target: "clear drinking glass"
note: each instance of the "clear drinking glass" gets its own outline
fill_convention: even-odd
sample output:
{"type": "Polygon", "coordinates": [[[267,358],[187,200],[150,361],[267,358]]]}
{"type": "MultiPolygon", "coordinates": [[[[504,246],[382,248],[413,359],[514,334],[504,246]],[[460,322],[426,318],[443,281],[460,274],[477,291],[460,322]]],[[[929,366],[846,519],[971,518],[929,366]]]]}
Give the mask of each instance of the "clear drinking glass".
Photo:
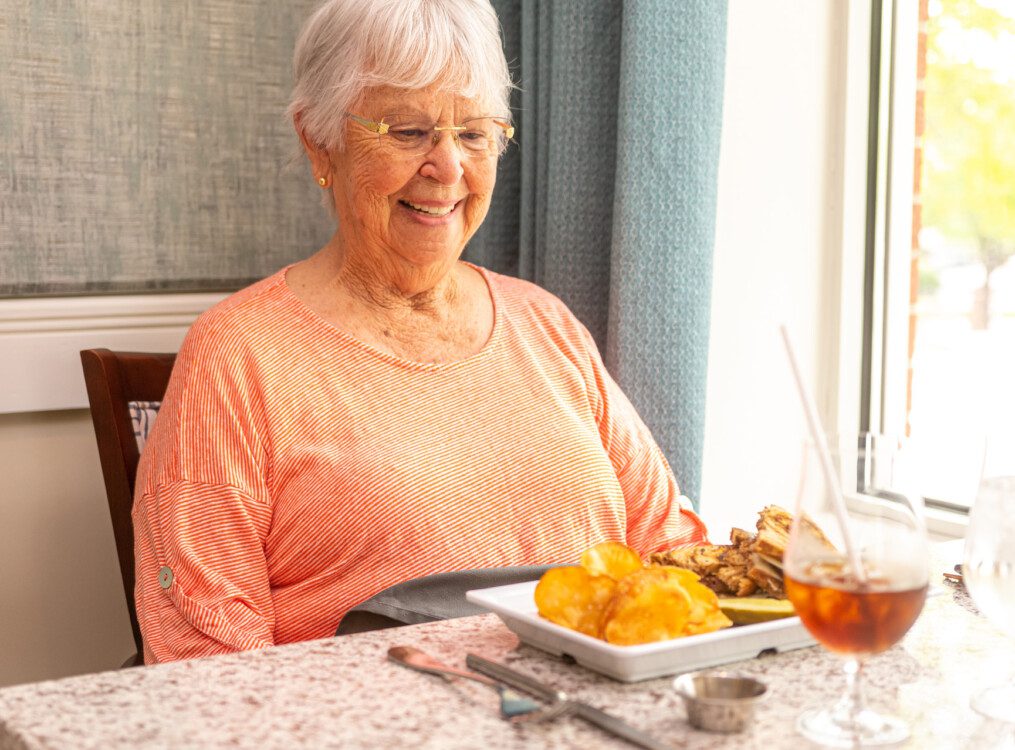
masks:
{"type": "MultiPolygon", "coordinates": [[[[970,595],[979,610],[1007,635],[1015,637],[1015,475],[983,478],[970,514],[970,520],[967,532],[963,568],[963,579],[970,595]]],[[[1015,680],[1004,685],[989,687],[973,696],[971,704],[975,711],[994,719],[1015,723],[1015,680]]]]}
{"type": "Polygon", "coordinates": [[[798,719],[797,730],[807,738],[831,747],[868,747],[897,743],[909,736],[909,728],[902,720],[869,707],[863,693],[863,669],[866,659],[891,647],[905,635],[922,610],[928,585],[929,565],[922,499],[912,488],[901,443],[879,435],[863,434],[857,438],[829,441],[832,462],[841,482],[838,499],[829,491],[815,446],[806,446],[798,502],[784,562],[786,592],[806,628],[823,647],[842,657],[847,691],[834,705],[808,708],[798,719]],[[845,521],[849,537],[843,531],[841,520],[845,521]]]}

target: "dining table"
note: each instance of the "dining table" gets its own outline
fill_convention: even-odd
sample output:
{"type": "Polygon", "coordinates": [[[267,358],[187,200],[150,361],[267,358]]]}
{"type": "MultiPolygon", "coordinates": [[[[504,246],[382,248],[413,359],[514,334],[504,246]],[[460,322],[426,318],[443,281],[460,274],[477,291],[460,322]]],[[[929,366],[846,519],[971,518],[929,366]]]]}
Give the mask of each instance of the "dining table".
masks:
{"type": "MultiPolygon", "coordinates": [[[[761,655],[714,669],[760,679],[769,690],[744,731],[722,735],[693,728],[670,675],[626,684],[524,643],[493,614],[485,614],[235,653],[14,686],[0,690],[0,750],[159,748],[618,748],[633,746],[572,715],[543,722],[511,722],[501,718],[497,693],[484,685],[412,671],[387,659],[393,645],[414,646],[448,664],[463,667],[469,652],[500,662],[616,716],[674,748],[811,748],[795,731],[795,719],[808,705],[833,702],[845,691],[841,659],[817,646],[761,655]]],[[[921,616],[899,644],[869,659],[862,672],[869,701],[906,719],[912,734],[901,748],[977,748],[1011,746],[1011,727],[979,716],[970,709],[970,696],[979,688],[1015,675],[1015,643],[978,613],[962,585],[943,580],[944,557],[938,553],[936,576],[921,616]]]]}

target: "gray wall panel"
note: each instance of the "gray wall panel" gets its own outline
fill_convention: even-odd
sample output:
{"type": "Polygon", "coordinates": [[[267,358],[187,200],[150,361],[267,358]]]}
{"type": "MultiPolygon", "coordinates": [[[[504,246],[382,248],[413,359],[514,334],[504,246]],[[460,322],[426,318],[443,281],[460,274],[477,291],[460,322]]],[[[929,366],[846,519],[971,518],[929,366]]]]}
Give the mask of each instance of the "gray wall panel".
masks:
{"type": "Polygon", "coordinates": [[[291,58],[294,38],[315,0],[0,0],[0,295],[229,288],[266,274],[317,249],[330,235],[333,223],[319,204],[319,191],[303,161],[285,169],[299,144],[283,115],[291,87],[291,58]]]}

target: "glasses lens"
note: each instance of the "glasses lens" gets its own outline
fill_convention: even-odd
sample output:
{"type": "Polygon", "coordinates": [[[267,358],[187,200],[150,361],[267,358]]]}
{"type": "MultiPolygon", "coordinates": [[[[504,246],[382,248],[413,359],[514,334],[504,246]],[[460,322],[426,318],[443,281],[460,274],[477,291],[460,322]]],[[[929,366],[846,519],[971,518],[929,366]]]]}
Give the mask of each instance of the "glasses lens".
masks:
{"type": "Polygon", "coordinates": [[[381,138],[385,145],[399,152],[412,155],[427,153],[435,144],[436,140],[435,136],[447,130],[459,145],[463,154],[475,157],[489,156],[498,154],[508,145],[504,129],[494,117],[472,118],[457,126],[437,126],[431,122],[421,120],[417,117],[401,115],[388,115],[381,120],[388,125],[387,133],[381,138]]]}
{"type": "Polygon", "coordinates": [[[385,143],[399,150],[411,153],[420,153],[428,150],[433,141],[433,124],[417,119],[400,115],[391,115],[383,118],[383,122],[389,126],[384,139],[385,143]]]}
{"type": "Polygon", "coordinates": [[[486,155],[498,152],[500,148],[498,142],[500,129],[492,118],[473,118],[462,123],[463,130],[457,132],[458,140],[464,151],[476,155],[486,155]]]}

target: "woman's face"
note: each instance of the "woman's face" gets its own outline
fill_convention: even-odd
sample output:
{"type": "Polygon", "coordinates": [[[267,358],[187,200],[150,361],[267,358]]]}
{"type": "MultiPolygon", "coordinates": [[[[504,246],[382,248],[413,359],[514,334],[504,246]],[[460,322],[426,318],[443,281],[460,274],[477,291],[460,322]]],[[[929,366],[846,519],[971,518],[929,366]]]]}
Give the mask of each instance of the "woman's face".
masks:
{"type": "MultiPolygon", "coordinates": [[[[382,142],[386,139],[350,119],[345,123],[344,150],[331,155],[333,192],[346,254],[365,253],[382,264],[398,261],[416,268],[447,266],[456,261],[486,215],[495,183],[497,156],[466,156],[448,131],[441,132],[438,142],[423,155],[407,155],[382,142]]],[[[351,111],[364,119],[378,121],[391,114],[410,114],[442,126],[456,124],[476,116],[489,115],[476,101],[429,88],[415,91],[385,87],[367,89],[351,111]]]]}

